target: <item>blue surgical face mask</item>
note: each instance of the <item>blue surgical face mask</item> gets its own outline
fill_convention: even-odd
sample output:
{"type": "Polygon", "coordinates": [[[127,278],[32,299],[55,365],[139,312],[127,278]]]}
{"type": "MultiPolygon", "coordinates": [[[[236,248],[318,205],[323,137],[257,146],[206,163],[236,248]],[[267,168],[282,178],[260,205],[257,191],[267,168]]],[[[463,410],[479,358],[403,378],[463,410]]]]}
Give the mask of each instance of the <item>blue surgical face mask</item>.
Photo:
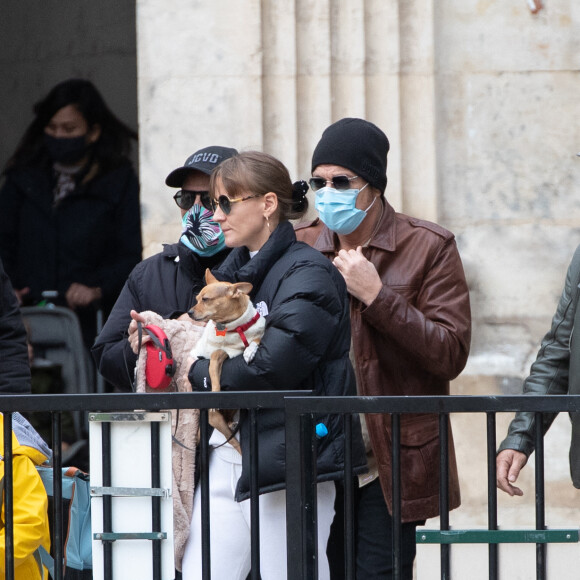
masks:
{"type": "Polygon", "coordinates": [[[179,241],[199,256],[207,257],[212,256],[225,248],[225,240],[224,235],[219,224],[213,220],[213,212],[209,211],[199,204],[194,204],[184,215],[182,219],[182,234],[179,241]]]}
{"type": "Polygon", "coordinates": [[[327,187],[322,188],[316,191],[315,200],[315,206],[319,214],[321,221],[332,231],[342,235],[347,235],[356,230],[366,216],[368,211],[373,205],[376,198],[366,210],[361,210],[355,207],[358,194],[369,184],[365,184],[362,189],[337,190],[333,188],[327,187]]]}

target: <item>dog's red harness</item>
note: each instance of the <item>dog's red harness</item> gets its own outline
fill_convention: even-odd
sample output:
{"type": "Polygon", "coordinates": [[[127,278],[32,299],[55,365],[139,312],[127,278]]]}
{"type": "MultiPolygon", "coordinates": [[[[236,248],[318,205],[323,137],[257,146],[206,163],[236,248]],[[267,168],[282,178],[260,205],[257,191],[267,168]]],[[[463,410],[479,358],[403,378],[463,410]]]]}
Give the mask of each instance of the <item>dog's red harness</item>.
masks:
{"type": "Polygon", "coordinates": [[[259,312],[257,312],[252,319],[246,323],[235,328],[234,331],[238,332],[243,343],[246,348],[250,346],[244,333],[247,330],[257,322],[260,316],[259,312]]]}
{"type": "MultiPolygon", "coordinates": [[[[243,343],[246,348],[250,345],[244,333],[247,330],[257,322],[260,316],[260,312],[256,312],[253,318],[246,323],[235,328],[228,332],[238,332],[239,335],[243,343]]],[[[224,336],[227,331],[226,329],[218,329],[216,325],[216,336],[224,336]]]]}

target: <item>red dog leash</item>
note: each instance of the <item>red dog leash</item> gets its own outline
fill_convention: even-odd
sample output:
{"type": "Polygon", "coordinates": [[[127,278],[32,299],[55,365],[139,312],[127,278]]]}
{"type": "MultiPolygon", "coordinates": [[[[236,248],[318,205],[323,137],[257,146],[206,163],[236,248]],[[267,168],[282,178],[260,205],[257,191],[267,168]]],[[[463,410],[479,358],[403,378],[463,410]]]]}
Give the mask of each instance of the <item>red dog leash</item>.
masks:
{"type": "Polygon", "coordinates": [[[139,352],[141,348],[142,336],[142,331],[145,331],[152,340],[146,343],[147,360],[145,369],[146,381],[149,386],[154,389],[164,389],[168,387],[175,373],[176,366],[173,358],[169,341],[165,333],[160,327],[153,325],[149,325],[143,326],[141,322],[137,322],[138,330],[139,352]]]}

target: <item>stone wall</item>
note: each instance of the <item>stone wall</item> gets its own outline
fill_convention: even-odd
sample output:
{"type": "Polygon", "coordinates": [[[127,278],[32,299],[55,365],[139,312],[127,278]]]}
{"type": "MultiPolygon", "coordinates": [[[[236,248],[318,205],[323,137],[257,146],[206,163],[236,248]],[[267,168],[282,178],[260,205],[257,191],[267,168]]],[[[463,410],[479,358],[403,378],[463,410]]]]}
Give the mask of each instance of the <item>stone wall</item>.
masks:
{"type": "Polygon", "coordinates": [[[537,15],[531,15],[525,2],[508,6],[501,2],[472,2],[450,1],[440,3],[436,20],[438,71],[437,89],[438,193],[440,220],[457,234],[471,288],[475,326],[474,341],[468,372],[523,376],[552,315],[563,284],[566,267],[580,239],[580,161],[575,155],[580,148],[577,120],[579,114],[580,8],[569,0],[551,0],[537,15]]]}
{"type": "MultiPolygon", "coordinates": [[[[456,394],[516,394],[548,326],[562,288],[567,265],[580,239],[580,141],[577,122],[580,112],[580,4],[572,0],[544,0],[544,9],[533,15],[526,0],[340,0],[261,0],[215,0],[211,2],[171,0],[141,0],[137,1],[142,180],[146,252],[158,251],[159,242],[178,239],[179,212],[169,201],[172,191],[162,185],[166,174],[195,150],[212,143],[247,149],[258,147],[283,159],[295,179],[309,177],[311,153],[324,127],[343,116],[362,116],[384,128],[390,140],[387,197],[399,211],[438,222],[456,233],[471,292],[474,326],[472,353],[465,372],[452,386],[456,394]]],[[[464,503],[451,517],[454,527],[486,526],[485,417],[453,417],[464,503]]],[[[562,415],[545,440],[549,454],[547,500],[552,503],[547,520],[550,527],[573,525],[568,507],[579,500],[570,483],[567,470],[568,420],[562,415]]],[[[533,465],[524,474],[525,498],[500,497],[501,525],[533,525],[533,465]]],[[[477,547],[452,548],[459,578],[487,578],[487,551],[477,547]]],[[[533,559],[533,547],[502,547],[502,570],[512,578],[532,577],[519,558],[533,559]]],[[[417,568],[420,578],[438,577],[438,551],[421,547],[417,568]]],[[[578,546],[568,546],[555,578],[575,578],[567,563],[578,556],[578,546]]],[[[498,417],[497,441],[504,436],[510,416],[498,417]]],[[[558,561],[558,547],[550,548],[552,565],[558,561]]]]}
{"type": "MultiPolygon", "coordinates": [[[[69,0],[34,2],[27,0],[22,2],[2,2],[0,10],[0,150],[0,169],[4,166],[33,117],[32,109],[35,102],[44,97],[53,86],[67,78],[76,77],[88,78],[95,83],[113,112],[133,128],[137,129],[137,86],[135,3],[129,0],[100,0],[96,2],[69,0]]],[[[137,146],[132,160],[137,163],[137,146]]]]}
{"type": "Polygon", "coordinates": [[[179,227],[177,209],[167,202],[170,193],[163,184],[165,175],[196,149],[212,143],[262,149],[283,159],[294,178],[308,178],[310,155],[324,127],[342,116],[362,116],[380,125],[390,138],[387,197],[399,211],[441,223],[456,233],[472,294],[475,339],[466,373],[523,377],[548,325],[562,287],[566,266],[580,238],[580,161],[575,155],[580,148],[576,119],[579,113],[580,9],[573,0],[549,0],[539,14],[532,14],[526,1],[506,5],[498,0],[404,0],[298,0],[294,2],[219,0],[211,3],[150,0],[137,2],[140,129],[146,254],[157,250],[159,242],[176,239],[179,227]]]}

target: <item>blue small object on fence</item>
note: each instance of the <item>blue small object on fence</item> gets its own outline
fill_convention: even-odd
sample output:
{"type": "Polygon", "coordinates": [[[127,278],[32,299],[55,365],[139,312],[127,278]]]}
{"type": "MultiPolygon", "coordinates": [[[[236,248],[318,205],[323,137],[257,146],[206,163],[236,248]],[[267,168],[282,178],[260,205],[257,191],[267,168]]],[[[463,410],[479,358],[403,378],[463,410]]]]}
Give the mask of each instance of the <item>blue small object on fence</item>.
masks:
{"type": "Polygon", "coordinates": [[[328,430],[325,424],[323,423],[318,423],[315,428],[316,435],[319,439],[324,437],[328,434],[328,430]]]}

